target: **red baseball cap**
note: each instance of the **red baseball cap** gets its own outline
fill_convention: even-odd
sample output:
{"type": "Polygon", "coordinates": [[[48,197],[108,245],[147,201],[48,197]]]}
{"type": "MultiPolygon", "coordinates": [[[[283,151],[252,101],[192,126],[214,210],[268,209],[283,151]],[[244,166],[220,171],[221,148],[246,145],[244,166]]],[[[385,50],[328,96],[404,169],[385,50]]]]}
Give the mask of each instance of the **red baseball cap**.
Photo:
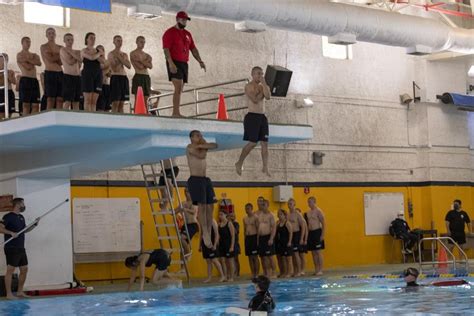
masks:
{"type": "Polygon", "coordinates": [[[185,11],[179,11],[176,16],[176,18],[187,19],[187,20],[191,20],[191,19],[185,11]]]}

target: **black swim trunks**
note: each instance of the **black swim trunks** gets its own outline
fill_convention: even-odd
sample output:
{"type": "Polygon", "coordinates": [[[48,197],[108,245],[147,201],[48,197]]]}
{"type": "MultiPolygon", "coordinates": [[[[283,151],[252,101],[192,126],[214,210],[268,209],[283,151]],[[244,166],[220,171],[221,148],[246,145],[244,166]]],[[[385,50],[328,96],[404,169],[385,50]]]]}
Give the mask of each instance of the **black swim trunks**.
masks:
{"type": "Polygon", "coordinates": [[[51,98],[62,97],[63,95],[63,72],[61,71],[46,71],[48,70],[44,71],[44,93],[47,97],[51,98]]]}
{"type": "Polygon", "coordinates": [[[81,73],[81,84],[82,92],[87,93],[99,93],[102,89],[103,80],[102,76],[102,72],[100,62],[96,60],[90,60],[84,57],[83,62],[83,69],[81,73]]]}
{"type": "Polygon", "coordinates": [[[186,62],[182,62],[174,60],[173,61],[177,68],[177,72],[175,74],[171,73],[168,62],[166,62],[167,71],[168,73],[168,77],[169,81],[173,81],[171,80],[174,79],[183,80],[184,84],[188,82],[188,65],[186,62]]]}
{"type": "Polygon", "coordinates": [[[189,237],[191,241],[193,237],[199,230],[199,225],[196,223],[188,223],[190,224],[183,225],[180,231],[183,236],[187,241],[187,235],[185,230],[185,226],[186,227],[189,234],[189,237]]]}
{"type": "Polygon", "coordinates": [[[314,230],[310,230],[308,233],[308,241],[307,246],[309,251],[321,250],[325,249],[325,245],[324,240],[321,240],[322,229],[321,228],[314,230]]]}
{"type": "Polygon", "coordinates": [[[187,182],[187,186],[192,199],[193,205],[204,204],[211,204],[216,203],[216,200],[214,191],[211,180],[207,177],[202,177],[190,176],[187,182]]]}
{"type": "Polygon", "coordinates": [[[211,259],[218,258],[219,254],[217,249],[214,250],[210,248],[206,247],[203,241],[201,241],[201,248],[202,254],[204,259],[211,259]]]}
{"type": "Polygon", "coordinates": [[[258,243],[258,252],[259,256],[271,256],[275,254],[274,244],[270,245],[268,245],[268,243],[270,239],[270,235],[266,235],[264,236],[259,236],[258,243]]]}
{"type": "Polygon", "coordinates": [[[40,102],[40,89],[38,80],[35,78],[25,77],[21,77],[19,84],[19,92],[20,102],[28,104],[39,104],[40,102]]]}
{"type": "Polygon", "coordinates": [[[151,79],[149,75],[143,74],[135,74],[132,79],[132,94],[136,95],[137,94],[137,90],[139,86],[142,87],[143,92],[144,96],[150,96],[151,92],[151,79]]]}
{"type": "Polygon", "coordinates": [[[128,101],[130,98],[130,94],[129,81],[127,76],[123,75],[112,75],[110,81],[110,98],[111,102],[122,101],[128,101]]]}
{"type": "Polygon", "coordinates": [[[18,267],[27,266],[28,264],[28,260],[25,248],[12,248],[6,247],[5,246],[4,251],[6,258],[6,264],[13,267],[18,267]]]}
{"type": "MultiPolygon", "coordinates": [[[[8,105],[10,116],[15,110],[15,95],[12,89],[9,89],[8,92],[8,105]]],[[[5,107],[4,102],[5,104],[5,91],[4,89],[0,89],[0,113],[4,113],[5,111],[5,107]]]]}
{"type": "Polygon", "coordinates": [[[248,256],[254,256],[258,255],[258,235],[254,234],[256,235],[253,235],[245,236],[245,255],[248,256]]]}
{"type": "MultiPolygon", "coordinates": [[[[173,169],[164,169],[166,178],[171,179],[172,179],[172,173],[174,172],[175,177],[176,179],[179,173],[179,167],[177,166],[173,166],[173,169]]],[[[165,185],[164,176],[160,176],[159,182],[159,186],[161,186],[165,185]]]]}
{"type": "Polygon", "coordinates": [[[248,112],[244,119],[244,135],[243,140],[251,142],[256,143],[260,141],[268,142],[269,136],[269,127],[267,118],[264,114],[254,113],[248,112]]]}
{"type": "Polygon", "coordinates": [[[171,262],[171,258],[169,254],[166,250],[162,249],[157,249],[150,253],[150,256],[148,260],[145,265],[148,267],[155,265],[156,267],[159,271],[163,271],[167,269],[171,262]]]}
{"type": "Polygon", "coordinates": [[[76,76],[65,74],[63,75],[62,96],[65,102],[80,102],[82,96],[81,83],[81,78],[80,76],[76,76]]]}

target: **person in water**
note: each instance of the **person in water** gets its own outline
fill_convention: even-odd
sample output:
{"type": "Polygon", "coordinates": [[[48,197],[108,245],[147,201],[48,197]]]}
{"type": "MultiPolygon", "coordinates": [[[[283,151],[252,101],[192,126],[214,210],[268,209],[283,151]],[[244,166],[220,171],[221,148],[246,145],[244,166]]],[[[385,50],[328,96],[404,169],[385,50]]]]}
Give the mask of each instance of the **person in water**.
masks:
{"type": "Polygon", "coordinates": [[[263,275],[261,275],[251,281],[255,284],[256,294],[250,301],[248,307],[250,311],[262,311],[270,313],[275,309],[276,305],[269,291],[269,287],[271,282],[269,278],[263,275]]]}
{"type": "Polygon", "coordinates": [[[419,275],[419,271],[415,268],[410,267],[403,272],[404,279],[406,283],[406,288],[412,289],[421,286],[456,286],[469,284],[470,283],[465,280],[461,279],[462,280],[448,280],[432,282],[432,283],[425,285],[420,285],[417,283],[417,279],[419,275]]]}

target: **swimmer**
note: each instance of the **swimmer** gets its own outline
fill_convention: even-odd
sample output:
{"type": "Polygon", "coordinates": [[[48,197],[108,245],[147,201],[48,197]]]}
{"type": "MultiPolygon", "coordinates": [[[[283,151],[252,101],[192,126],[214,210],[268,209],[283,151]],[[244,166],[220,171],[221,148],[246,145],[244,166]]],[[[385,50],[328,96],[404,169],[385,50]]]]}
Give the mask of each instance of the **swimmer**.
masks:
{"type": "Polygon", "coordinates": [[[128,291],[130,291],[134,282],[136,278],[137,270],[140,269],[140,291],[144,291],[145,275],[145,268],[155,265],[155,270],[153,274],[152,281],[153,284],[157,284],[159,280],[165,277],[170,277],[167,271],[168,268],[171,263],[171,253],[169,253],[165,250],[161,249],[157,249],[150,252],[143,252],[137,255],[125,258],[125,266],[132,270],[128,285],[128,291]]]}
{"type": "Polygon", "coordinates": [[[259,216],[258,221],[259,225],[258,230],[258,250],[261,261],[263,266],[264,274],[268,277],[273,277],[275,271],[273,267],[271,262],[275,253],[274,244],[274,240],[276,232],[276,227],[275,220],[273,214],[268,210],[269,203],[266,199],[264,202],[264,207],[261,214],[259,216]]]}
{"type": "Polygon", "coordinates": [[[287,203],[289,208],[288,219],[292,229],[293,235],[292,243],[293,247],[293,276],[296,277],[304,275],[304,271],[302,267],[302,260],[304,260],[305,250],[305,238],[306,234],[307,226],[306,222],[302,215],[296,210],[296,201],[292,198],[290,198],[287,203]]]}
{"type": "Polygon", "coordinates": [[[309,208],[310,208],[306,214],[308,223],[308,235],[307,246],[309,251],[311,251],[315,268],[315,275],[319,276],[323,274],[323,259],[322,250],[325,249],[324,236],[325,238],[325,220],[324,215],[322,211],[316,204],[316,198],[312,196],[308,198],[308,204],[309,208]]]}
{"type": "Polygon", "coordinates": [[[251,203],[247,203],[245,206],[246,215],[243,220],[244,227],[245,243],[245,254],[248,258],[251,272],[252,276],[252,279],[256,278],[259,272],[258,247],[258,217],[254,214],[253,210],[253,206],[251,203]]]}
{"type": "Polygon", "coordinates": [[[275,240],[276,250],[277,257],[280,269],[280,273],[279,277],[290,277],[291,260],[293,252],[292,241],[293,234],[291,225],[287,219],[287,212],[281,208],[278,212],[278,218],[276,236],[275,240]]]}
{"type": "Polygon", "coordinates": [[[138,87],[142,88],[144,97],[145,105],[149,104],[148,103],[148,99],[151,94],[151,79],[148,72],[148,69],[152,69],[153,65],[151,56],[143,51],[145,44],[145,36],[138,36],[136,39],[137,48],[130,53],[130,60],[135,70],[135,74],[132,80],[132,92],[135,96],[135,101],[138,87]]]}
{"type": "Polygon", "coordinates": [[[17,63],[21,71],[21,78],[19,81],[19,94],[23,109],[23,116],[29,115],[31,113],[35,113],[39,112],[40,94],[39,81],[38,83],[37,76],[36,67],[42,65],[40,58],[38,55],[29,51],[31,45],[31,41],[29,37],[23,37],[21,40],[22,50],[17,55],[17,63]]]}
{"type": "Polygon", "coordinates": [[[88,32],[85,37],[85,42],[86,48],[81,50],[81,56],[83,60],[83,68],[81,74],[81,84],[84,101],[84,110],[90,112],[95,112],[99,95],[101,93],[103,80],[102,75],[102,66],[105,62],[105,58],[104,53],[98,50],[95,46],[96,37],[94,33],[88,32]]]}
{"type": "Polygon", "coordinates": [[[123,41],[121,35],[115,35],[113,39],[113,44],[115,45],[115,49],[108,54],[108,58],[112,71],[110,82],[110,94],[112,105],[112,113],[124,113],[124,102],[129,101],[130,93],[129,81],[124,67],[131,69],[131,63],[127,54],[121,51],[123,41]]]}
{"type": "Polygon", "coordinates": [[[47,98],[47,110],[56,109],[63,109],[63,72],[62,65],[63,65],[60,53],[62,46],[55,43],[56,36],[56,32],[54,28],[49,27],[46,30],[47,43],[40,45],[41,58],[42,57],[45,67],[44,75],[45,77],[45,88],[44,92],[47,98]]]}
{"type": "Polygon", "coordinates": [[[465,280],[461,279],[462,280],[456,280],[436,281],[426,285],[420,285],[416,282],[419,275],[419,271],[415,268],[411,267],[403,271],[404,280],[406,283],[406,289],[411,289],[416,288],[422,286],[433,286],[438,287],[455,286],[466,285],[470,283],[465,280]]]}
{"type": "Polygon", "coordinates": [[[226,211],[220,209],[219,214],[219,222],[218,226],[219,236],[219,259],[227,278],[227,281],[232,282],[234,275],[234,258],[235,236],[235,229],[231,221],[228,220],[226,211]]]}
{"type": "Polygon", "coordinates": [[[250,301],[248,307],[250,311],[262,311],[270,313],[275,309],[276,305],[269,291],[270,283],[271,283],[270,279],[265,276],[261,275],[252,281],[255,285],[256,294],[250,301]]]}
{"type": "Polygon", "coordinates": [[[211,233],[211,240],[212,242],[211,247],[206,247],[201,234],[201,240],[199,250],[202,254],[203,258],[206,260],[207,266],[207,272],[208,278],[203,283],[210,283],[212,276],[212,265],[214,265],[218,271],[221,277],[219,282],[225,282],[226,280],[222,267],[218,259],[218,251],[217,246],[219,242],[219,238],[218,225],[216,221],[212,218],[211,233]]]}
{"type": "MultiPolygon", "coordinates": [[[[64,101],[63,106],[64,109],[72,109],[77,111],[79,110],[80,102],[82,96],[81,85],[80,69],[82,62],[81,52],[72,48],[75,39],[71,33],[66,33],[64,36],[65,47],[61,47],[60,52],[60,57],[64,70],[62,88],[62,96],[64,101]]],[[[48,103],[50,98],[48,96],[48,103]]]]}

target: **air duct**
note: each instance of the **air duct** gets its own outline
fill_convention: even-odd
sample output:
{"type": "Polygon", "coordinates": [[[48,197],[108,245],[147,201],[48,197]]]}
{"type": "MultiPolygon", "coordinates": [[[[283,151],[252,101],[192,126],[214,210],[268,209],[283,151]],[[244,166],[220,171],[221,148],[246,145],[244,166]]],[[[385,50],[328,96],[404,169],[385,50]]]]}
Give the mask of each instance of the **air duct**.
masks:
{"type": "Polygon", "coordinates": [[[353,34],[358,41],[368,42],[408,48],[424,46],[429,48],[434,52],[447,50],[467,54],[474,54],[474,30],[450,27],[437,20],[372,9],[339,3],[332,3],[322,0],[190,0],[114,0],[114,2],[129,5],[145,4],[159,6],[166,12],[176,12],[185,9],[191,16],[236,22],[245,21],[256,21],[264,23],[270,27],[280,29],[312,33],[331,37],[340,34],[353,34]]]}

